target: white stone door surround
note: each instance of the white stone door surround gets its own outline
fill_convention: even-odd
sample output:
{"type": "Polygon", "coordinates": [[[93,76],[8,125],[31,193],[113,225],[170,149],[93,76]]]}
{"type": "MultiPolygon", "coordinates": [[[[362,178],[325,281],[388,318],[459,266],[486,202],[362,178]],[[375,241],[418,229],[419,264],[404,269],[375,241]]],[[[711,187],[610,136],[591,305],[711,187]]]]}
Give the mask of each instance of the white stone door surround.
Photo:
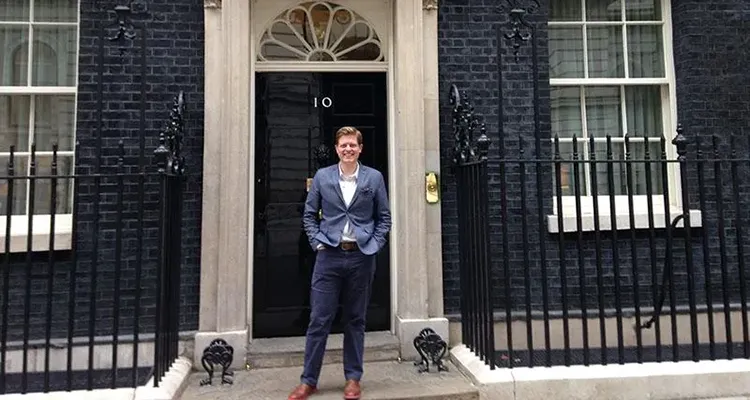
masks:
{"type": "MultiPolygon", "coordinates": [[[[298,0],[205,0],[205,98],[200,310],[199,327],[195,342],[195,362],[199,365],[203,350],[214,338],[222,338],[234,346],[235,356],[232,368],[243,368],[252,318],[253,236],[254,162],[254,95],[253,88],[258,30],[286,8],[303,2],[298,0]]],[[[331,2],[351,8],[373,24],[385,38],[388,81],[390,198],[393,220],[391,236],[391,264],[392,331],[400,337],[402,357],[415,357],[412,339],[423,328],[432,327],[448,342],[448,322],[443,316],[443,297],[440,204],[427,204],[425,197],[425,172],[440,170],[439,147],[437,22],[437,0],[340,0],[331,2]]],[[[335,63],[308,65],[297,63],[287,70],[339,70],[335,63]]]]}

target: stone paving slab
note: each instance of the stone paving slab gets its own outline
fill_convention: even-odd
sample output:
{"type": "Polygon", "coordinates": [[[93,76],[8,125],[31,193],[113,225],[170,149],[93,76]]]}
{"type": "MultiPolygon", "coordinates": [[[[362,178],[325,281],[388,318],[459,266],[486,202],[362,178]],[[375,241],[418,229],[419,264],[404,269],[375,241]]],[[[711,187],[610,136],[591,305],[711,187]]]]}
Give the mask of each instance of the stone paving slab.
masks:
{"type": "MultiPolygon", "coordinates": [[[[305,336],[297,337],[266,338],[254,339],[248,344],[248,352],[259,355],[265,355],[283,352],[304,352],[305,346],[305,336]]],[[[392,346],[399,347],[400,343],[397,337],[389,332],[385,331],[380,331],[376,332],[367,332],[365,338],[366,345],[370,347],[383,347],[392,346]]],[[[326,351],[343,349],[343,334],[330,334],[326,344],[326,351]]]]}
{"type": "MultiPolygon", "coordinates": [[[[362,382],[363,399],[399,400],[404,399],[438,400],[442,399],[465,400],[479,400],[479,391],[452,364],[448,364],[449,372],[432,372],[420,374],[412,362],[385,361],[365,363],[365,375],[362,382]]],[[[287,368],[268,368],[245,371],[236,371],[233,385],[219,385],[219,381],[215,377],[213,386],[199,386],[199,381],[208,376],[204,371],[196,372],[191,375],[186,388],[181,397],[182,400],[207,400],[212,399],[241,400],[285,400],[289,393],[298,382],[302,367],[289,367],[287,368]]],[[[338,400],[343,398],[344,379],[342,366],[339,364],[323,365],[320,381],[319,392],[309,400],[338,400]]]]}
{"type": "MultiPolygon", "coordinates": [[[[251,368],[274,368],[297,367],[302,366],[304,361],[305,337],[255,339],[251,341],[248,347],[247,360],[251,368]]],[[[400,350],[400,343],[397,337],[389,332],[366,332],[365,337],[365,345],[364,358],[365,362],[394,361],[398,359],[400,350]]],[[[341,363],[343,359],[343,334],[331,334],[328,339],[323,364],[341,363]]]]}

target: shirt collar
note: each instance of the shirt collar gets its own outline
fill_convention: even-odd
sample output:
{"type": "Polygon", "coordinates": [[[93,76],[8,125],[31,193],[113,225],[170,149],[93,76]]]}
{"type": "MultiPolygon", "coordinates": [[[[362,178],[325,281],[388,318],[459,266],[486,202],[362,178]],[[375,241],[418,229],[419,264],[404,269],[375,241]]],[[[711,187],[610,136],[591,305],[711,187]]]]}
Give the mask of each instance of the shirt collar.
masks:
{"type": "Polygon", "coordinates": [[[349,176],[344,175],[344,174],[341,168],[341,164],[339,162],[338,166],[339,178],[343,180],[349,180],[356,181],[358,177],[360,163],[358,162],[357,161],[357,165],[353,174],[349,176]]]}

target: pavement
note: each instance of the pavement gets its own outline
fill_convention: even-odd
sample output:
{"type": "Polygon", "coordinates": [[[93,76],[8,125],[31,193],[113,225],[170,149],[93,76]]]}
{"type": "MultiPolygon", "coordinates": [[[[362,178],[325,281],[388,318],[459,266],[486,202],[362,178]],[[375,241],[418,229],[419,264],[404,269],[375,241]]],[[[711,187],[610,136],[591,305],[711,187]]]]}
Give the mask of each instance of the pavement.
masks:
{"type": "MultiPolygon", "coordinates": [[[[474,386],[449,360],[446,364],[450,370],[443,372],[432,371],[420,374],[411,361],[375,361],[365,363],[365,374],[362,381],[363,395],[361,400],[405,400],[409,399],[430,400],[499,400],[512,399],[506,388],[496,385],[474,386]]],[[[188,382],[180,400],[255,400],[276,399],[285,400],[290,392],[298,383],[302,368],[297,366],[292,367],[264,368],[235,371],[232,385],[220,385],[220,376],[214,376],[213,385],[200,386],[200,381],[207,377],[206,371],[196,371],[188,378],[188,382]]],[[[341,400],[344,384],[343,370],[341,363],[323,364],[318,391],[310,400],[341,400]]],[[[691,400],[750,400],[750,397],[740,397],[722,398],[716,397],[691,400]]]]}
{"type": "MultiPolygon", "coordinates": [[[[449,362],[447,372],[433,371],[420,374],[411,361],[382,361],[366,363],[362,381],[363,399],[399,400],[404,399],[437,400],[443,399],[462,400],[478,400],[480,395],[478,389],[449,362]]],[[[206,400],[211,399],[234,400],[286,399],[289,393],[298,383],[302,367],[286,367],[284,368],[265,368],[250,370],[236,371],[232,385],[220,385],[220,379],[214,378],[213,385],[200,386],[200,381],[208,376],[204,371],[196,372],[189,377],[187,386],[180,400],[206,400]]],[[[319,392],[310,400],[340,400],[343,396],[344,378],[341,363],[323,365],[319,385],[319,392]]]]}

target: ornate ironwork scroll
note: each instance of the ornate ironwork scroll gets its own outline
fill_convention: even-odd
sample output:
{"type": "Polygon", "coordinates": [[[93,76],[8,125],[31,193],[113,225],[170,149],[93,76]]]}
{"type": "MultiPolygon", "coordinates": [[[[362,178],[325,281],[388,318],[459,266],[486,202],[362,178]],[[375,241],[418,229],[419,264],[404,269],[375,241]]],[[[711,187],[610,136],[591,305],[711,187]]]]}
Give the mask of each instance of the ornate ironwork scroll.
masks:
{"type": "Polygon", "coordinates": [[[474,112],[474,108],[469,101],[468,95],[464,92],[463,97],[455,84],[451,85],[449,99],[452,106],[453,130],[455,143],[453,160],[455,164],[461,165],[487,159],[490,141],[486,134],[486,127],[484,123],[480,124],[477,116],[474,112]],[[479,138],[474,139],[475,131],[479,128],[479,138]]]}
{"type": "Polygon", "coordinates": [[[182,153],[182,142],[184,134],[184,113],[185,107],[184,94],[181,90],[174,100],[173,106],[170,112],[170,117],[166,127],[160,134],[159,139],[159,145],[154,152],[157,164],[160,172],[172,175],[184,175],[185,171],[185,159],[182,153]]]}
{"type": "Polygon", "coordinates": [[[235,375],[232,371],[227,371],[233,360],[233,347],[224,340],[220,338],[213,340],[204,350],[201,362],[209,377],[200,382],[200,386],[208,385],[212,385],[212,381],[216,366],[222,367],[221,380],[221,384],[233,384],[233,381],[227,377],[235,375]]]}
{"type": "Polygon", "coordinates": [[[103,39],[113,43],[119,44],[119,51],[121,57],[128,51],[129,44],[139,38],[141,49],[145,57],[146,35],[144,26],[134,24],[132,17],[136,15],[145,16],[149,16],[156,20],[164,20],[163,16],[159,14],[148,13],[148,2],[130,0],[127,5],[117,5],[113,9],[96,7],[100,12],[109,13],[114,12],[114,22],[107,26],[102,27],[102,33],[103,39]],[[111,35],[108,33],[114,29],[111,35]]]}
{"type": "Polygon", "coordinates": [[[425,328],[416,336],[413,342],[414,347],[420,355],[421,359],[415,362],[414,365],[419,366],[419,373],[429,372],[431,362],[433,366],[436,366],[438,371],[448,371],[448,368],[443,364],[442,360],[447,351],[447,344],[432,328],[425,328]]]}
{"type": "Polygon", "coordinates": [[[113,36],[107,37],[108,40],[113,41],[118,41],[122,39],[130,40],[134,40],[137,36],[131,19],[132,13],[131,7],[127,5],[120,5],[115,7],[117,31],[113,36]]]}
{"type": "Polygon", "coordinates": [[[506,39],[512,42],[514,56],[517,62],[520,49],[524,42],[531,40],[533,36],[533,26],[527,21],[527,16],[536,12],[541,6],[539,0],[506,0],[504,4],[500,8],[508,13],[511,27],[511,33],[503,34],[506,39]],[[529,29],[532,32],[522,33],[523,28],[529,29]]]}
{"type": "MultiPolygon", "coordinates": [[[[666,299],[667,291],[669,291],[674,277],[673,265],[665,258],[659,296],[653,314],[649,320],[637,327],[639,330],[649,329],[655,324],[657,319],[661,317],[666,299]]],[[[684,134],[684,130],[681,122],[677,127],[677,134],[671,143],[676,147],[677,155],[677,159],[680,163],[680,177],[682,186],[687,188],[687,183],[682,180],[685,179],[687,154],[688,139],[684,134]]],[[[678,224],[682,221],[688,230],[691,225],[689,220],[690,216],[689,204],[687,198],[683,198],[683,213],[676,215],[672,220],[670,224],[673,231],[678,230],[678,224]]],[[[684,191],[683,196],[688,195],[684,191]]],[[[626,144],[628,139],[626,136],[626,144]]],[[[687,240],[689,243],[689,235],[687,240]]]]}

